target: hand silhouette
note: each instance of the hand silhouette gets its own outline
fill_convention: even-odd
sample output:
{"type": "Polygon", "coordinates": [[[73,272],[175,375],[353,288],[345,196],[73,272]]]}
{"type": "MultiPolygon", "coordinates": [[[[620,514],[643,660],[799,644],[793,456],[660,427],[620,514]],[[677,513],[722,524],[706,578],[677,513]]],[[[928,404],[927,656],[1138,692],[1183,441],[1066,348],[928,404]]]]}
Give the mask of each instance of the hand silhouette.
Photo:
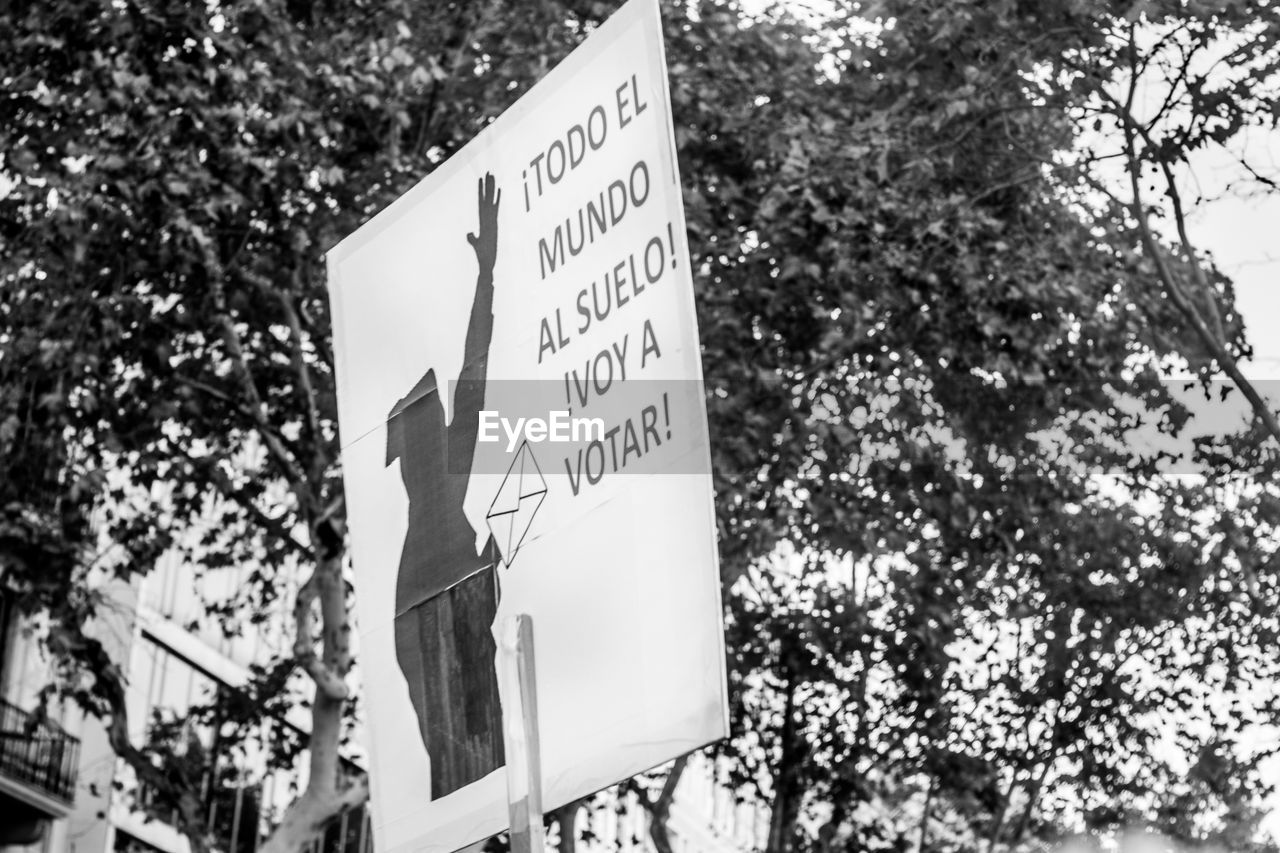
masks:
{"type": "Polygon", "coordinates": [[[486,272],[492,273],[496,256],[497,230],[497,217],[501,191],[496,188],[494,176],[490,173],[486,173],[485,177],[478,180],[477,192],[479,213],[479,234],[469,233],[466,238],[475,250],[482,274],[486,272]]]}

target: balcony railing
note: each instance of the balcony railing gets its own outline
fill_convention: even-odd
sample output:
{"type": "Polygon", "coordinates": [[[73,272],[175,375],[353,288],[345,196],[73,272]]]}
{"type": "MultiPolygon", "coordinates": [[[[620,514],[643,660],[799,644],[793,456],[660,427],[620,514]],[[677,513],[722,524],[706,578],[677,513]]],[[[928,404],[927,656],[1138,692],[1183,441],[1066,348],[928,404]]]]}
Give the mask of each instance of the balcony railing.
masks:
{"type": "Polygon", "coordinates": [[[36,719],[33,715],[5,701],[0,699],[0,774],[49,796],[69,804],[73,801],[79,754],[79,740],[67,734],[51,722],[36,719]]]}

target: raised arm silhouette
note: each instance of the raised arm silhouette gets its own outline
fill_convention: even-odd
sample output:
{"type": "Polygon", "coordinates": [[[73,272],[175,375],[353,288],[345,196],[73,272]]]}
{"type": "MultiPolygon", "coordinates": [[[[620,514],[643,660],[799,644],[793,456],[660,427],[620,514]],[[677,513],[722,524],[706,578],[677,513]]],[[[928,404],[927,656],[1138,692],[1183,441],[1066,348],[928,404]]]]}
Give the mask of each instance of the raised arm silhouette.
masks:
{"type": "Polygon", "coordinates": [[[475,548],[476,532],[462,510],[478,433],[478,413],[483,405],[488,351],[492,333],[493,274],[497,251],[499,192],[490,173],[478,182],[479,227],[466,237],[474,249],[479,269],[465,343],[463,367],[455,388],[452,419],[446,420],[444,402],[448,389],[439,387],[435,370],[429,370],[389,413],[386,465],[399,459],[401,476],[409,502],[407,530],[398,570],[394,626],[398,662],[406,679],[431,764],[431,799],[439,798],[503,766],[500,705],[494,663],[495,646],[490,630],[497,608],[496,548],[491,536],[478,555],[475,548]]]}

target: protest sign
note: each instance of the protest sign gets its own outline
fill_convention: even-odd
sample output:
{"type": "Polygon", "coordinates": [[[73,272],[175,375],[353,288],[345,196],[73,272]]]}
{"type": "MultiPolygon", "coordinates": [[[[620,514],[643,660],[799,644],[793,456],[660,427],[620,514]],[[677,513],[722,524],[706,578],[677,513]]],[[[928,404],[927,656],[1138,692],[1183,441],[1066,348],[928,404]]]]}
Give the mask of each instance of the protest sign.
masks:
{"type": "Polygon", "coordinates": [[[537,695],[544,804],[552,809],[726,735],[726,686],[710,464],[694,303],[656,0],[631,0],[548,75],[470,143],[330,253],[329,266],[349,528],[353,547],[361,672],[371,759],[375,841],[381,851],[451,851],[503,830],[507,825],[500,691],[495,672],[493,628],[514,614],[529,614],[536,634],[537,695]]]}

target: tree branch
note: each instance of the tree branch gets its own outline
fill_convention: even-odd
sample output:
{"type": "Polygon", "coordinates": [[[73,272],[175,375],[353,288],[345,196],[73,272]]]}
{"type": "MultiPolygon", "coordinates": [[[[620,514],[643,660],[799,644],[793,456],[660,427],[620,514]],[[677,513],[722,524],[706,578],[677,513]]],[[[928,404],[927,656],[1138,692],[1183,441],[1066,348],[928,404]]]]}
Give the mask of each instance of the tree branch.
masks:
{"type": "Polygon", "coordinates": [[[678,784],[687,767],[689,755],[685,754],[675,760],[657,796],[653,796],[633,779],[629,781],[628,787],[635,794],[640,805],[650,815],[649,826],[650,836],[658,853],[672,853],[672,846],[667,824],[678,784]]]}
{"type": "MultiPolygon", "coordinates": [[[[1280,443],[1280,425],[1273,411],[1250,380],[1243,375],[1235,359],[1226,348],[1225,341],[1210,328],[1166,262],[1151,228],[1141,190],[1141,159],[1138,149],[1138,139],[1142,138],[1148,150],[1156,150],[1149,133],[1133,118],[1132,110],[1137,88],[1137,63],[1133,26],[1129,26],[1128,49],[1130,77],[1125,103],[1121,104],[1115,96],[1100,87],[1100,97],[1110,103],[1124,130],[1127,168],[1132,199],[1127,206],[1135,218],[1142,247],[1155,266],[1157,275],[1182,317],[1249,402],[1256,416],[1275,440],[1280,443]]],[[[1207,298],[1212,298],[1210,288],[1186,230],[1185,217],[1171,167],[1162,157],[1155,160],[1166,182],[1181,243],[1197,285],[1207,298]]]]}
{"type": "Polygon", "coordinates": [[[221,277],[212,277],[210,283],[215,305],[215,315],[219,324],[223,340],[231,357],[234,371],[247,401],[242,407],[257,427],[270,454],[276,459],[299,501],[299,507],[308,519],[315,516],[313,496],[304,488],[307,478],[267,419],[267,408],[257,389],[240,336],[230,315],[221,277]]]}
{"type": "Polygon", "coordinates": [[[929,774],[924,804],[918,830],[918,837],[916,853],[924,853],[927,841],[928,823],[935,785],[933,773],[929,774]]]}
{"type": "Polygon", "coordinates": [[[315,556],[313,550],[297,540],[285,523],[288,516],[287,512],[278,517],[269,516],[257,503],[254,497],[243,488],[235,485],[228,474],[222,470],[217,460],[210,456],[196,457],[184,446],[177,442],[173,442],[176,449],[193,469],[201,469],[224,498],[247,512],[259,526],[270,532],[292,552],[298,557],[309,560],[315,556]]]}
{"type": "MultiPolygon", "coordinates": [[[[325,587],[332,584],[322,563],[298,590],[294,607],[295,636],[293,654],[298,666],[312,678],[321,694],[335,700],[345,700],[349,695],[349,689],[340,673],[330,666],[317,651],[316,610],[314,605],[325,596],[325,587]]],[[[321,613],[326,609],[321,601],[321,613]]]]}
{"type": "MultiPolygon", "coordinates": [[[[310,368],[305,361],[300,320],[292,301],[287,293],[279,292],[277,296],[282,308],[290,331],[291,351],[291,360],[299,382],[299,389],[305,407],[307,428],[312,439],[311,443],[314,453],[311,469],[313,479],[318,477],[329,465],[331,460],[327,451],[327,444],[321,431],[320,420],[315,391],[310,368]]],[[[295,271],[295,284],[298,275],[295,271]]]]}
{"type": "MultiPolygon", "coordinates": [[[[1274,413],[1249,379],[1243,375],[1236,362],[1219,339],[1209,328],[1164,261],[1146,220],[1140,193],[1139,180],[1134,170],[1138,168],[1136,160],[1130,157],[1131,185],[1135,195],[1132,211],[1138,223],[1141,239],[1145,249],[1155,264],[1158,276],[1168,292],[1176,308],[1249,402],[1255,414],[1263,423],[1267,430],[1276,441],[1280,443],[1280,425],[1274,413]]],[[[1189,261],[1194,268],[1199,268],[1193,256],[1189,261]]]]}
{"type": "Polygon", "coordinates": [[[138,783],[158,795],[162,803],[173,807],[178,830],[189,839],[193,853],[205,853],[210,847],[204,802],[201,794],[202,780],[189,778],[180,763],[171,761],[158,764],[152,760],[153,756],[136,747],[129,736],[129,719],[125,685],[120,668],[100,642],[81,633],[61,632],[56,643],[56,654],[74,660],[87,671],[95,673],[94,688],[90,698],[79,701],[99,706],[92,710],[103,721],[110,747],[135,773],[138,783]]]}
{"type": "MultiPolygon", "coordinates": [[[[278,302],[289,332],[289,352],[291,365],[297,377],[299,394],[303,402],[307,428],[315,456],[310,467],[310,475],[314,480],[331,462],[320,426],[320,417],[314,385],[305,353],[300,313],[289,292],[273,285],[262,277],[246,269],[240,274],[265,296],[278,302]]],[[[302,294],[301,273],[295,268],[291,275],[294,293],[302,294]]]]}

